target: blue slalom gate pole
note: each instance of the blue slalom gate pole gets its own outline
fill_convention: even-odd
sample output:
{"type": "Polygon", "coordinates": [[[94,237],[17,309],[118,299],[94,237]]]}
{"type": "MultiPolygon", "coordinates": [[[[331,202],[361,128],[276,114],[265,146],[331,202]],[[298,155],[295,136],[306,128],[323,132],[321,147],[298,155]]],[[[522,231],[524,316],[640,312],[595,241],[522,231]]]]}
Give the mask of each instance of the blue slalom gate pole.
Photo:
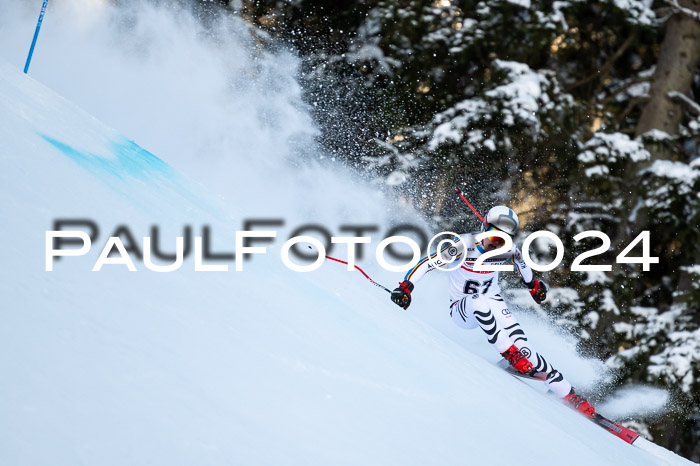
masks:
{"type": "Polygon", "coordinates": [[[38,37],[41,26],[46,9],[48,0],[44,0],[38,20],[36,28],[29,52],[24,69],[24,73],[27,73],[38,37]]]}

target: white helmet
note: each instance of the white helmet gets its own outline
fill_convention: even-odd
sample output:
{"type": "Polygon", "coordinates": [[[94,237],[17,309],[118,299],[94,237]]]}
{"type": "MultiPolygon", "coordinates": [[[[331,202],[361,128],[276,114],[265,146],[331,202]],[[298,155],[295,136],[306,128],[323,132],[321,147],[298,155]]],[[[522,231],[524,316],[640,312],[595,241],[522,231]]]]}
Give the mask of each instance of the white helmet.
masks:
{"type": "Polygon", "coordinates": [[[491,226],[512,236],[516,234],[519,226],[519,222],[517,214],[511,209],[505,206],[495,206],[489,210],[484,219],[483,230],[484,231],[488,230],[491,226]]]}

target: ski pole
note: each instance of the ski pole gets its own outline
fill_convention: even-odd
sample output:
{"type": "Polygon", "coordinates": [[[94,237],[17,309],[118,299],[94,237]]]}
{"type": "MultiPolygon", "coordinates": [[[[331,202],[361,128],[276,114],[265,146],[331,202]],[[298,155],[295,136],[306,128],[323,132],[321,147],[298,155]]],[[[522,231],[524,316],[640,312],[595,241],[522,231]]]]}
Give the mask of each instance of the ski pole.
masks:
{"type": "Polygon", "coordinates": [[[48,0],[44,0],[38,20],[37,24],[29,52],[24,69],[24,73],[27,74],[33,53],[38,37],[41,26],[46,9],[48,0]]]}
{"type": "MultiPolygon", "coordinates": [[[[353,266],[362,273],[371,283],[380,288],[390,293],[392,293],[392,291],[380,284],[375,281],[364,272],[361,268],[356,265],[353,266]]],[[[348,265],[348,262],[328,256],[324,256],[328,259],[341,263],[348,265]]]]}
{"type": "Polygon", "coordinates": [[[483,224],[484,220],[483,219],[475,209],[469,202],[465,197],[461,191],[457,188],[455,188],[460,197],[463,199],[472,210],[482,222],[483,224]]]}

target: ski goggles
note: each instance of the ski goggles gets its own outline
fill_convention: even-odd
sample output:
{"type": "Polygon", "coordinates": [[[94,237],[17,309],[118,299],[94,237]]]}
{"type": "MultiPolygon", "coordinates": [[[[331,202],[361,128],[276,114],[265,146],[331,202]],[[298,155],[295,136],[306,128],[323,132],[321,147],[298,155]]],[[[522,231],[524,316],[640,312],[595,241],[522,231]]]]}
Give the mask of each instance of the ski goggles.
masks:
{"type": "MultiPolygon", "coordinates": [[[[487,239],[491,242],[495,244],[499,247],[501,247],[505,245],[505,239],[499,236],[488,236],[487,239]]],[[[501,231],[496,228],[492,226],[486,230],[487,233],[493,231],[501,231]]]]}

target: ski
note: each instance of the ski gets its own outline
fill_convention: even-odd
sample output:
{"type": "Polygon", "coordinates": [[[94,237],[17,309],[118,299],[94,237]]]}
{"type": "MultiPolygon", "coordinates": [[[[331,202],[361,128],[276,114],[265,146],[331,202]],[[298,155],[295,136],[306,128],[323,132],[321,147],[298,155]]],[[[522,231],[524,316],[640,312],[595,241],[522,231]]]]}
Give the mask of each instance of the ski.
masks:
{"type": "MultiPolygon", "coordinates": [[[[633,444],[640,436],[640,434],[632,430],[622,426],[607,418],[597,413],[595,418],[586,417],[596,424],[629,444],[633,444]]],[[[522,373],[514,369],[507,361],[503,359],[496,364],[512,376],[525,379],[544,381],[546,377],[546,373],[542,372],[522,373]]]]}
{"type": "Polygon", "coordinates": [[[546,372],[540,372],[522,373],[513,368],[504,358],[497,363],[497,365],[513,376],[527,379],[544,381],[546,377],[546,372]]]}
{"type": "Polygon", "coordinates": [[[595,423],[606,430],[629,444],[633,444],[640,436],[640,434],[620,425],[609,419],[597,413],[596,417],[591,419],[595,423]]]}

